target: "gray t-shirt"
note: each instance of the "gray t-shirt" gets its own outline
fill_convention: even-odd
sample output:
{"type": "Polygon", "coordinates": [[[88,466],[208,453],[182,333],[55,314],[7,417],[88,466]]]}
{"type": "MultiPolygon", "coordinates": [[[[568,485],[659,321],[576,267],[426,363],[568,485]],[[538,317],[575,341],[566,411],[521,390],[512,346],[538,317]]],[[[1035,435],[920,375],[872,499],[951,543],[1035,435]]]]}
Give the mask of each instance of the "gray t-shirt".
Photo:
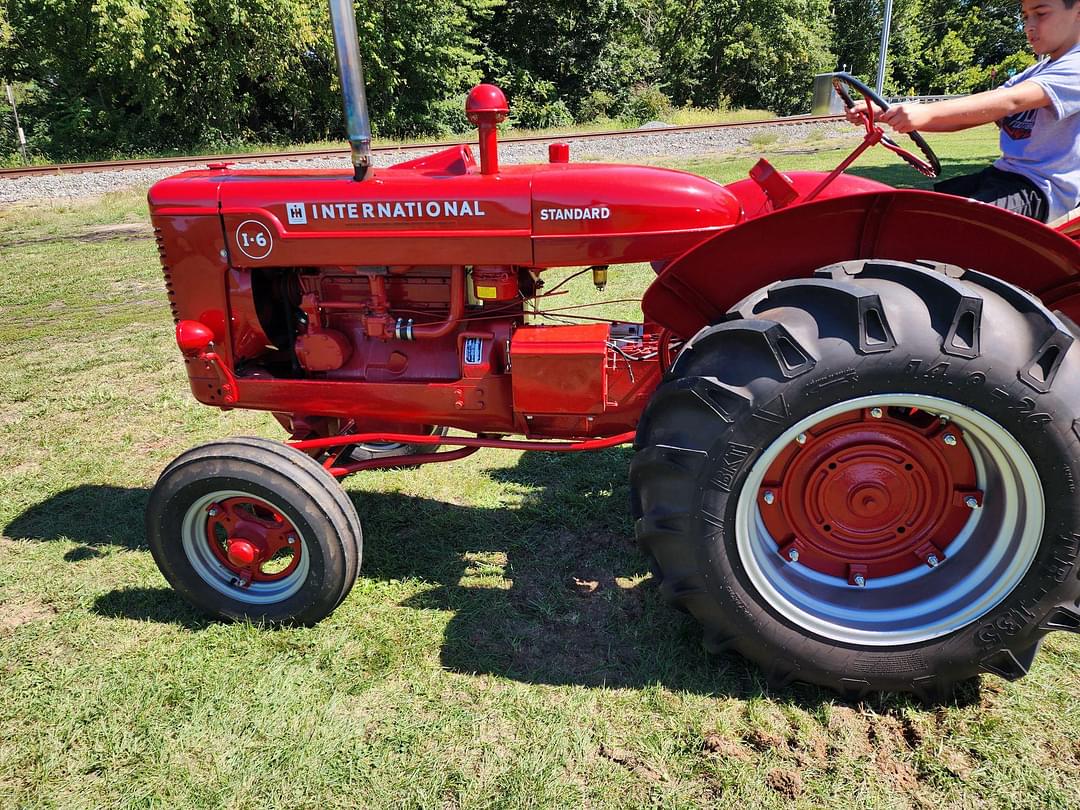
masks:
{"type": "Polygon", "coordinates": [[[1031,180],[1048,198],[1050,211],[1049,220],[1055,220],[1080,205],[1080,45],[1055,60],[1041,61],[1007,81],[1004,86],[1011,87],[1025,81],[1031,81],[1041,86],[1051,100],[1050,106],[1015,114],[999,121],[1002,156],[994,165],[999,169],[1017,173],[1031,180]]]}

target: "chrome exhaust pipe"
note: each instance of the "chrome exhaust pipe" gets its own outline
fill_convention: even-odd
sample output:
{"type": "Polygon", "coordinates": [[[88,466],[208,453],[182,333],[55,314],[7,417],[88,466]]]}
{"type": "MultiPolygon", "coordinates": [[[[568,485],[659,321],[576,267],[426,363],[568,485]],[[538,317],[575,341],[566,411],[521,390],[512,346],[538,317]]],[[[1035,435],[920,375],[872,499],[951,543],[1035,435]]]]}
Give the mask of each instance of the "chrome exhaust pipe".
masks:
{"type": "Polygon", "coordinates": [[[355,180],[362,181],[371,165],[371,130],[358,43],[357,30],[352,0],[328,0],[343,97],[345,115],[355,180]]]}

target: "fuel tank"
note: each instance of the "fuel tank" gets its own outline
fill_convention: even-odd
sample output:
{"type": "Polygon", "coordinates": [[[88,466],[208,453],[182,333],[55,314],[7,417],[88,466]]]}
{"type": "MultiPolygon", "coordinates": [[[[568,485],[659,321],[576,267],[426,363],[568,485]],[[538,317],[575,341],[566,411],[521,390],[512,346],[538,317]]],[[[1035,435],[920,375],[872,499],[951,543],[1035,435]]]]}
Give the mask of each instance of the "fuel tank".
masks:
{"type": "Polygon", "coordinates": [[[185,216],[220,213],[229,264],[235,267],[350,265],[522,265],[544,267],[668,260],[741,220],[743,213],[738,199],[718,183],[688,173],[655,167],[562,163],[502,167],[498,174],[481,174],[469,146],[459,146],[422,159],[372,171],[366,180],[357,183],[349,170],[236,171],[221,167],[183,173],[155,184],[148,195],[153,215],[161,219],[182,211],[185,216]]]}

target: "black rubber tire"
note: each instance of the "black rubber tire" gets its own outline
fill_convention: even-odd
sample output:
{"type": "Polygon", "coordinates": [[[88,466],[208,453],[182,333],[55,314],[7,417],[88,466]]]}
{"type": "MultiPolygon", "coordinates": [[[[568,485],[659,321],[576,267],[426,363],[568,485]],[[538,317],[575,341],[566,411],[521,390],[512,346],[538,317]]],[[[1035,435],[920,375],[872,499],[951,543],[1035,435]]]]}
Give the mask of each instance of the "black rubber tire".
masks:
{"type": "Polygon", "coordinates": [[[1026,674],[1047,631],[1080,629],[1080,357],[1075,326],[1020,289],[979,273],[941,265],[859,260],[822,269],[814,277],[777,283],[743,300],[722,323],[704,329],[686,345],[642,416],[630,472],[637,539],[660,573],[660,591],[667,600],[690,613],[703,625],[705,647],[714,653],[732,649],[760,666],[774,687],[800,681],[829,687],[852,699],[873,691],[913,692],[929,703],[949,698],[957,684],[985,671],[1013,680],[1026,674]],[[741,489],[755,460],[788,428],[838,401],[892,393],[943,397],[992,418],[1024,447],[1040,477],[1046,505],[1045,528],[1032,565],[1001,604],[947,635],[907,646],[858,646],[819,636],[779,615],[753,585],[739,557],[733,522],[741,489]]]}
{"type": "Polygon", "coordinates": [[[242,437],[205,444],[181,454],[164,469],[152,491],[146,511],[146,530],[150,549],[161,572],[178,593],[198,609],[215,618],[227,620],[248,620],[277,625],[313,625],[328,615],[345,599],[355,582],[362,557],[362,533],[355,507],[337,481],[311,457],[278,442],[260,438],[242,437]],[[306,577],[296,592],[277,602],[253,604],[215,589],[200,575],[183,549],[182,520],[190,507],[209,492],[234,490],[266,501],[292,522],[303,538],[309,565],[306,577]]]}

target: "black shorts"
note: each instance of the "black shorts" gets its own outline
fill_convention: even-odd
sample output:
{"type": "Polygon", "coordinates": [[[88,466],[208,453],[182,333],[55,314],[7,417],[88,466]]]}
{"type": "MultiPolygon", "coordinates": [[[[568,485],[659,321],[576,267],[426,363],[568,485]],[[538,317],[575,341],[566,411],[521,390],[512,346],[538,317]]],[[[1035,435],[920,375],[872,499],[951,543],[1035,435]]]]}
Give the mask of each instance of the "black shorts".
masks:
{"type": "Polygon", "coordinates": [[[980,172],[948,179],[935,185],[935,190],[941,193],[964,197],[984,202],[1044,222],[1048,222],[1049,206],[1047,198],[1030,180],[1018,174],[1001,170],[991,166],[980,172]]]}

